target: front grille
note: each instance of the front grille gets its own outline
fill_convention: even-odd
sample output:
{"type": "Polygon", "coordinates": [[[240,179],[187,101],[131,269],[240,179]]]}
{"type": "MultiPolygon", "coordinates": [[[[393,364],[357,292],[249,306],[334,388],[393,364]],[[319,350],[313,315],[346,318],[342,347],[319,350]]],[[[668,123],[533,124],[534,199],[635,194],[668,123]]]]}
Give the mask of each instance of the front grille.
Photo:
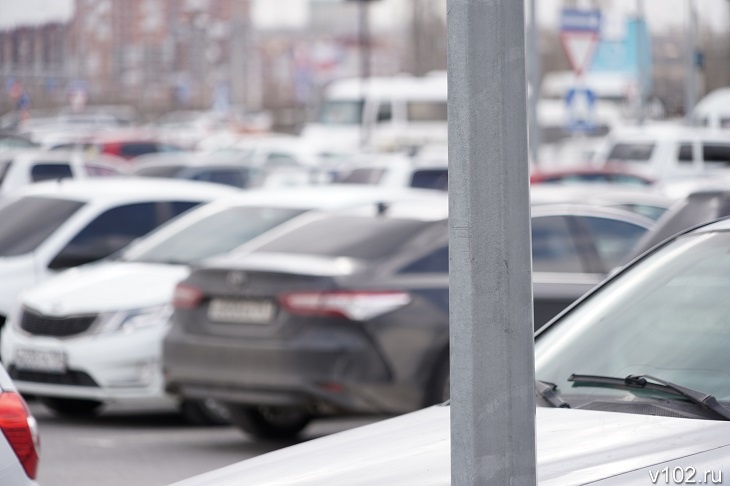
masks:
{"type": "Polygon", "coordinates": [[[8,373],[12,379],[20,381],[60,385],[91,387],[97,387],[99,386],[90,375],[85,372],[70,370],[64,373],[53,373],[33,371],[19,370],[11,365],[8,369],[8,373]]]}
{"type": "Polygon", "coordinates": [[[20,328],[33,335],[63,337],[76,335],[88,331],[97,317],[96,314],[91,315],[60,317],[51,317],[39,314],[27,309],[23,311],[20,321],[20,328]]]}

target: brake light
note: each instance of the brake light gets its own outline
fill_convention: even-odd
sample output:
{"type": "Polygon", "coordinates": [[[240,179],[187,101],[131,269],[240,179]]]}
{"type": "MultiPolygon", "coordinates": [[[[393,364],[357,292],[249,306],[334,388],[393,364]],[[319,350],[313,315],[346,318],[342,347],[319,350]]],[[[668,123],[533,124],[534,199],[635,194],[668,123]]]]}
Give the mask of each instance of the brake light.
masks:
{"type": "Polygon", "coordinates": [[[188,284],[180,283],[175,288],[173,296],[173,306],[178,309],[194,309],[199,305],[203,298],[203,293],[198,288],[188,284]]]}
{"type": "Polygon", "coordinates": [[[410,303],[411,299],[409,293],[398,291],[328,291],[324,292],[299,292],[283,294],[279,298],[279,302],[288,313],[299,315],[344,317],[348,319],[361,321],[370,319],[393,311],[410,303]]]}
{"type": "Polygon", "coordinates": [[[0,392],[0,429],[21,463],[27,475],[32,479],[36,479],[39,457],[39,438],[36,420],[31,414],[23,398],[17,392],[0,392]]]}

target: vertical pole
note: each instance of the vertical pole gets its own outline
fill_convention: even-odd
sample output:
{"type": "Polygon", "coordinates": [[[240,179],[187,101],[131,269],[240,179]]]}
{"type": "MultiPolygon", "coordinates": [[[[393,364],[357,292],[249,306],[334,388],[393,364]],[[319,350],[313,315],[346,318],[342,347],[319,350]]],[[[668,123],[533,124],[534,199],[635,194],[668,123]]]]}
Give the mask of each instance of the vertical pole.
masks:
{"type": "MultiPolygon", "coordinates": [[[[367,86],[370,76],[371,58],[370,45],[369,4],[370,0],[358,0],[358,9],[360,56],[361,65],[360,70],[363,106],[363,115],[365,115],[366,106],[365,101],[367,98],[367,86]]],[[[363,117],[361,125],[360,136],[360,146],[364,147],[368,145],[370,132],[369,120],[363,117]]]]}
{"type": "Polygon", "coordinates": [[[448,48],[450,297],[451,431],[451,477],[453,485],[536,485],[534,366],[532,307],[530,216],[527,147],[524,2],[511,0],[448,0],[448,48]]]}
{"type": "Polygon", "coordinates": [[[696,62],[695,58],[696,54],[696,37],[697,19],[695,7],[693,0],[686,0],[688,12],[688,24],[686,28],[686,62],[685,107],[685,117],[689,118],[696,103],[697,90],[696,79],[696,62]]]}
{"type": "Polygon", "coordinates": [[[536,0],[529,0],[529,15],[528,46],[527,50],[528,58],[528,68],[529,84],[531,92],[528,97],[529,141],[530,155],[534,165],[539,166],[539,150],[541,143],[541,134],[538,117],[538,108],[540,76],[541,69],[540,62],[539,36],[536,18],[536,0]]]}
{"type": "Polygon", "coordinates": [[[646,88],[648,84],[648,67],[646,63],[645,52],[647,48],[644,35],[646,22],[644,4],[644,0],[637,0],[637,43],[638,83],[638,125],[644,125],[646,116],[646,88]]]}

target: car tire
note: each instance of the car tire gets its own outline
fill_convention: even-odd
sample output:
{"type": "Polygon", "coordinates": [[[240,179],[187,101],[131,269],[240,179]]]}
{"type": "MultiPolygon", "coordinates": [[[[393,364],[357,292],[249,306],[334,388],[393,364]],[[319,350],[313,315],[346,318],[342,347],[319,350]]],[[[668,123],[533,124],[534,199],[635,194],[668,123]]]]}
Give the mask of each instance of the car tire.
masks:
{"type": "Polygon", "coordinates": [[[230,414],[226,407],[213,400],[185,400],[180,403],[179,409],[181,414],[187,423],[197,426],[217,426],[230,425],[230,414]]]}
{"type": "Polygon", "coordinates": [[[438,361],[428,387],[426,395],[426,406],[442,403],[450,399],[450,367],[449,354],[445,353],[438,361]]]}
{"type": "Polygon", "coordinates": [[[270,440],[275,439],[293,439],[311,422],[312,415],[299,408],[287,407],[252,406],[228,405],[231,422],[238,427],[258,439],[270,440]]]}
{"type": "Polygon", "coordinates": [[[103,403],[98,401],[92,400],[74,399],[50,397],[38,397],[40,402],[55,413],[59,415],[80,417],[97,415],[103,403]]]}

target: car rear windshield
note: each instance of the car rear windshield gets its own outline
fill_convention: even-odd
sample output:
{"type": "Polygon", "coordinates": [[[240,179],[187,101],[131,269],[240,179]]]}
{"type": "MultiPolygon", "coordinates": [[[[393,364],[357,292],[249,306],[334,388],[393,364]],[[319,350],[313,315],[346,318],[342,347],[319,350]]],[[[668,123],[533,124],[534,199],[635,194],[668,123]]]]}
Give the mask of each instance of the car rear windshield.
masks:
{"type": "MultiPolygon", "coordinates": [[[[230,251],[269,230],[302,213],[304,209],[261,207],[232,207],[209,214],[206,208],[185,218],[191,223],[179,227],[179,231],[165,232],[153,235],[150,239],[132,247],[121,256],[122,260],[129,261],[157,263],[186,264],[196,260],[207,258],[230,251]]],[[[184,219],[175,224],[183,224],[184,219]]]]}
{"type": "Polygon", "coordinates": [[[165,165],[163,166],[142,167],[135,170],[133,175],[144,177],[167,178],[172,178],[185,168],[181,165],[165,165]]]}
{"type": "Polygon", "coordinates": [[[0,257],[5,257],[22,255],[33,251],[85,204],[81,202],[41,197],[26,197],[6,203],[0,206],[0,249],[0,257]]]}
{"type": "Polygon", "coordinates": [[[448,169],[444,168],[445,169],[421,169],[414,171],[411,181],[410,186],[414,188],[448,190],[448,169]]]}
{"type": "Polygon", "coordinates": [[[652,143],[619,143],[614,145],[608,156],[608,160],[613,161],[650,161],[655,145],[652,143]]]}
{"type": "Polygon", "coordinates": [[[272,253],[287,253],[322,256],[343,257],[367,260],[377,260],[395,253],[404,244],[433,223],[420,221],[389,218],[378,218],[343,216],[333,216],[318,219],[293,229],[280,237],[259,247],[256,251],[272,253]]]}

